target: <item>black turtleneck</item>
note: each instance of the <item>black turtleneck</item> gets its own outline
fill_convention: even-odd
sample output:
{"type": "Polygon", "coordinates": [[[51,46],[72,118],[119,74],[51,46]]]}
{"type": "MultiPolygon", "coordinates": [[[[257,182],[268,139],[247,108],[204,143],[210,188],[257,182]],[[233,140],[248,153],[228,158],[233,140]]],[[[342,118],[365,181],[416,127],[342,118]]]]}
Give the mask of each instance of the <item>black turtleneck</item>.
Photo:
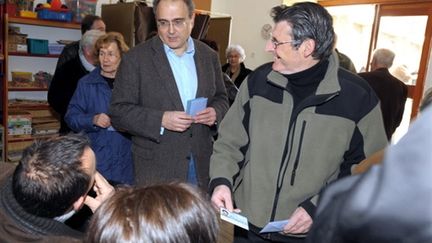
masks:
{"type": "Polygon", "coordinates": [[[284,75],[288,80],[286,89],[292,94],[294,104],[293,105],[294,110],[305,98],[315,93],[316,90],[319,84],[323,79],[327,70],[329,62],[330,61],[326,60],[318,63],[310,68],[300,72],[292,74],[288,74],[284,75]]]}
{"type": "Polygon", "coordinates": [[[112,90],[113,89],[113,85],[115,78],[110,78],[103,76],[102,76],[107,83],[111,89],[112,90]]]}

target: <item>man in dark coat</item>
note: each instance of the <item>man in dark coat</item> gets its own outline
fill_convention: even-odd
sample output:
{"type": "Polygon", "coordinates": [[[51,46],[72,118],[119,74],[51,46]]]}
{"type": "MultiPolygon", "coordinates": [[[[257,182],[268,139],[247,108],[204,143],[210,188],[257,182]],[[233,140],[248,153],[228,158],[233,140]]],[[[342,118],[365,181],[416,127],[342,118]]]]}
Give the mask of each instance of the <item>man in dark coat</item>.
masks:
{"type": "Polygon", "coordinates": [[[212,152],[212,135],[210,127],[221,121],[228,108],[228,102],[218,56],[210,47],[200,41],[193,40],[190,35],[194,22],[194,3],[190,0],[159,1],[155,0],[153,6],[158,27],[158,35],[134,47],[123,57],[117,74],[111,102],[110,112],[112,124],[116,129],[129,132],[132,136],[132,149],[134,160],[136,184],[140,185],[158,182],[164,182],[177,180],[190,182],[206,188],[208,181],[209,160],[212,152]],[[188,100],[204,96],[208,99],[206,108],[193,116],[186,113],[188,100]]]}
{"type": "Polygon", "coordinates": [[[403,117],[404,109],[408,91],[407,86],[401,81],[392,75],[390,73],[388,69],[392,66],[395,55],[391,50],[385,49],[378,49],[375,50],[371,64],[371,72],[358,73],[359,75],[365,79],[369,83],[376,93],[380,100],[381,104],[381,108],[383,115],[384,124],[388,140],[390,140],[394,132],[401,122],[403,117]]]}
{"type": "Polygon", "coordinates": [[[65,63],[56,68],[55,72],[48,91],[48,101],[50,106],[60,115],[61,121],[60,134],[65,134],[71,131],[64,120],[64,119],[70,100],[74,93],[79,80],[95,68],[95,58],[93,50],[95,41],[106,32],[104,32],[97,30],[90,30],[85,33],[81,39],[79,53],[76,57],[69,60],[65,63]]]}
{"type": "Polygon", "coordinates": [[[113,189],[101,175],[95,171],[96,160],[88,139],[81,135],[68,135],[44,141],[36,142],[25,150],[22,158],[16,167],[5,163],[0,163],[0,242],[80,242],[84,235],[63,223],[85,204],[94,211],[100,204],[113,193],[113,189]],[[96,197],[92,198],[86,194],[93,187],[98,188],[96,197]]]}
{"type": "Polygon", "coordinates": [[[332,184],[324,193],[320,200],[313,226],[309,234],[308,243],[346,243],[350,242],[363,243],[395,243],[418,242],[432,242],[432,186],[430,174],[432,170],[432,127],[430,123],[432,119],[432,108],[428,107],[412,125],[405,136],[395,145],[388,148],[382,165],[372,167],[369,171],[360,176],[349,177],[332,184]]]}

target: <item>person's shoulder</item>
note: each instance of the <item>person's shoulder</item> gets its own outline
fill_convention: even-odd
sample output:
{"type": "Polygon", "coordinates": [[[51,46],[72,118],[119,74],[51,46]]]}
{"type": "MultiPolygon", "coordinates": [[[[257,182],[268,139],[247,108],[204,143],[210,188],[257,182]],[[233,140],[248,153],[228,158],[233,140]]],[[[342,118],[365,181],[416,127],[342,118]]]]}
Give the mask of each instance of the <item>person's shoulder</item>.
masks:
{"type": "Polygon", "coordinates": [[[248,76],[247,81],[249,88],[253,90],[255,89],[257,90],[265,88],[263,86],[267,85],[268,74],[273,70],[272,67],[272,61],[268,63],[262,64],[262,65],[258,67],[253,71],[250,72],[248,76]]]}
{"type": "Polygon", "coordinates": [[[131,48],[125,53],[123,58],[126,57],[137,57],[137,56],[141,58],[152,57],[147,55],[147,53],[153,51],[162,49],[163,51],[163,45],[160,40],[158,36],[156,36],[151,38],[144,42],[142,42],[136,45],[131,48]]]}

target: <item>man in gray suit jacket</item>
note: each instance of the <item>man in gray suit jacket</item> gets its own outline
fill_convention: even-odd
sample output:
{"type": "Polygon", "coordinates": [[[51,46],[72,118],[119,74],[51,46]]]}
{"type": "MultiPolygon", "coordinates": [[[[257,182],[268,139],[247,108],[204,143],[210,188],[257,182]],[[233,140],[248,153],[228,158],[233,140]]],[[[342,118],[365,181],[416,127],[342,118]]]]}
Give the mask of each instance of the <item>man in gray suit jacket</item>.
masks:
{"type": "Polygon", "coordinates": [[[210,128],[222,119],[228,108],[228,103],[219,60],[216,53],[205,44],[192,39],[190,35],[194,24],[194,5],[192,0],[154,0],[153,6],[158,28],[158,35],[147,41],[134,47],[123,57],[115,81],[110,110],[113,126],[119,130],[125,130],[132,135],[133,145],[132,149],[134,159],[136,184],[141,185],[152,183],[172,181],[187,181],[206,188],[208,181],[209,158],[212,152],[212,136],[210,128]],[[193,116],[186,114],[187,101],[199,97],[208,97],[207,108],[193,116]]]}

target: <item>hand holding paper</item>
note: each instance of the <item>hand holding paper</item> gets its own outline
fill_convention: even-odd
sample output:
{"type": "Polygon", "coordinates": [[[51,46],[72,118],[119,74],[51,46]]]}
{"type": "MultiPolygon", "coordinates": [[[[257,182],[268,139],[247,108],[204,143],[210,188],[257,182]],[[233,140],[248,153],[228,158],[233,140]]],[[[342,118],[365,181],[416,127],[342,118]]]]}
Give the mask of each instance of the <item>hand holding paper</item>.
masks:
{"type": "Polygon", "coordinates": [[[230,212],[225,208],[220,208],[220,215],[221,219],[233,224],[244,229],[249,230],[248,222],[247,218],[239,214],[234,212],[230,212]]]}
{"type": "Polygon", "coordinates": [[[193,117],[197,115],[197,113],[203,110],[207,107],[207,101],[208,99],[204,97],[199,97],[199,98],[188,100],[187,103],[186,113],[192,116],[193,117]]]}

